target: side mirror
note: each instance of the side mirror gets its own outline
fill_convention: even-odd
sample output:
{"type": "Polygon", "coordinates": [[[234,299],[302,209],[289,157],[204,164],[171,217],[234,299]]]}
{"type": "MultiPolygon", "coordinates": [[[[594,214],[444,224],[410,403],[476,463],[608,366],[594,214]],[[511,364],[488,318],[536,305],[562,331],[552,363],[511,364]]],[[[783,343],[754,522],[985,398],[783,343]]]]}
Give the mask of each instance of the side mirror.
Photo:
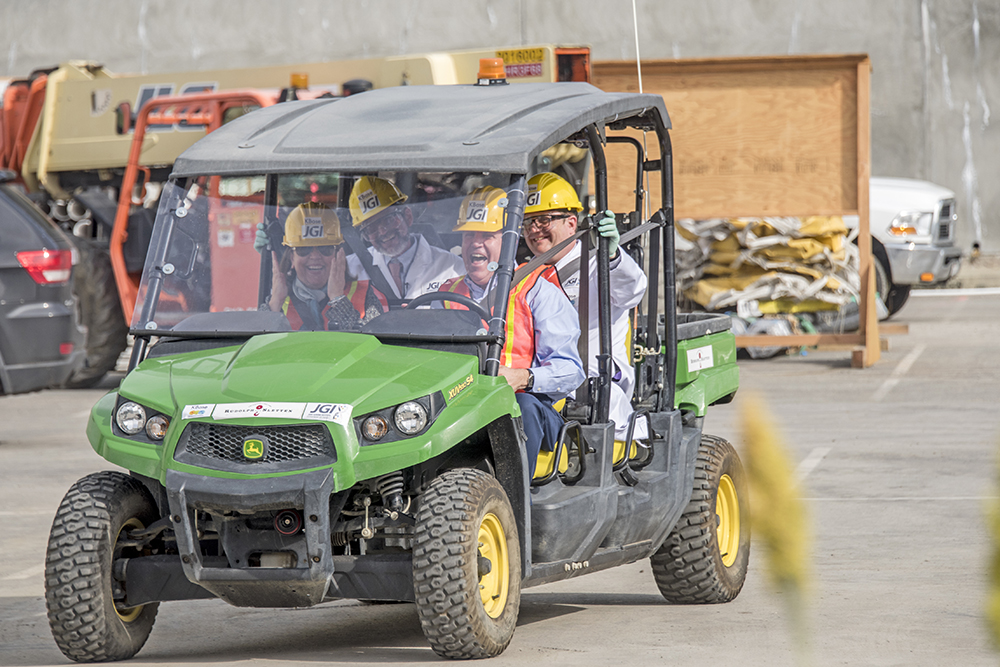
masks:
{"type": "Polygon", "coordinates": [[[115,111],[116,117],[116,134],[121,135],[128,134],[132,129],[132,113],[130,104],[127,102],[122,102],[117,106],[115,111]]]}

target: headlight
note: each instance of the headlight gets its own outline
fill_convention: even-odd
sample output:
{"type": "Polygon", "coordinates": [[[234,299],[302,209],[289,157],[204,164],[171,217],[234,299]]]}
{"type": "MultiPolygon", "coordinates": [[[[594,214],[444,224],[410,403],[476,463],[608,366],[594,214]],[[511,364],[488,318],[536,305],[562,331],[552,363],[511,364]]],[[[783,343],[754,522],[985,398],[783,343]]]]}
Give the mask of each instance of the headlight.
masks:
{"type": "Polygon", "coordinates": [[[363,434],[365,438],[371,441],[378,441],[387,434],[389,426],[387,421],[381,415],[374,415],[369,417],[363,422],[362,427],[363,434]]]}
{"type": "Polygon", "coordinates": [[[918,235],[926,235],[930,234],[933,218],[933,214],[928,212],[910,211],[903,211],[896,215],[891,224],[888,231],[895,236],[918,235]]]}
{"type": "Polygon", "coordinates": [[[162,415],[155,415],[146,422],[145,429],[148,436],[154,440],[161,440],[165,437],[169,424],[169,420],[162,415]]]}
{"type": "Polygon", "coordinates": [[[146,413],[144,408],[139,404],[132,402],[126,402],[121,404],[116,412],[116,422],[121,431],[128,435],[134,435],[142,431],[146,423],[146,413]]]}
{"type": "Polygon", "coordinates": [[[420,403],[413,401],[409,401],[397,407],[394,418],[397,429],[405,435],[413,435],[423,430],[427,423],[427,411],[420,403]]]}

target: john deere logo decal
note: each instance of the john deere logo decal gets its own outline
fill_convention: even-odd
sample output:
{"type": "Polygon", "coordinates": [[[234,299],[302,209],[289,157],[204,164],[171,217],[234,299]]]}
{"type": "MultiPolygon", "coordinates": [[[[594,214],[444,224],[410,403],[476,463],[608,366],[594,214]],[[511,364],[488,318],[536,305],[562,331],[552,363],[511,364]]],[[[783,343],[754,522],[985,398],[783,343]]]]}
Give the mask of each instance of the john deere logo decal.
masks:
{"type": "Polygon", "coordinates": [[[246,459],[252,460],[261,459],[264,455],[264,444],[262,440],[258,439],[249,438],[243,441],[243,454],[246,459]]]}

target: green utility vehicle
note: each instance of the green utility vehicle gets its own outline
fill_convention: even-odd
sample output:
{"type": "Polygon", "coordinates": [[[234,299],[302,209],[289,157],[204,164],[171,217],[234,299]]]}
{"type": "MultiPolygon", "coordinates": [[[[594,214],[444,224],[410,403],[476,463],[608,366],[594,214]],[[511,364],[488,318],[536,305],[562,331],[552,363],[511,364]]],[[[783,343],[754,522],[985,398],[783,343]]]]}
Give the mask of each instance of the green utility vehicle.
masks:
{"type": "MultiPolygon", "coordinates": [[[[701,432],[707,407],[733,398],[739,384],[734,342],[726,316],[676,313],[674,281],[671,152],[668,115],[660,96],[604,93],[586,83],[391,87],[343,99],[292,102],[255,111],[205,137],[180,156],[163,191],[131,325],[136,342],[126,378],[93,407],[86,435],[99,455],[129,471],[89,474],[70,488],[53,522],[46,562],[46,599],[53,638],[66,656],[81,662],[127,659],[139,651],[151,631],[159,601],[219,598],[239,607],[305,607],[336,599],[412,601],[433,651],[448,658],[490,657],[503,652],[515,632],[521,589],[650,558],[655,582],[668,601],[713,604],[732,600],[743,586],[749,554],[747,491],[740,461],[729,443],[701,432]],[[618,448],[608,413],[612,378],[608,242],[583,228],[575,237],[596,263],[600,334],[597,368],[562,409],[565,424],[554,452],[542,454],[530,480],[519,408],[510,385],[499,375],[508,297],[522,276],[559,247],[518,270],[515,259],[525,203],[526,181],[563,142],[588,151],[596,211],[607,208],[609,148],[633,161],[621,174],[636,190],[635,211],[620,217],[622,251],[631,253],[650,277],[645,301],[633,313],[630,342],[636,369],[631,427],[643,419],[651,437],[618,448]],[[434,291],[405,303],[387,297],[374,314],[340,330],[294,330],[284,310],[267,310],[286,218],[302,202],[325,205],[339,216],[341,230],[378,292],[393,294],[352,225],[349,192],[363,176],[389,178],[405,195],[413,232],[444,249],[460,244],[454,229],[463,197],[487,184],[506,191],[503,239],[491,308],[455,293],[434,291]],[[254,228],[263,221],[275,253],[254,251],[254,228]],[[661,200],[650,204],[642,198],[650,179],[661,200]]],[[[587,331],[590,281],[581,266],[580,320],[587,331]]],[[[581,358],[590,357],[584,333],[581,358]]]]}

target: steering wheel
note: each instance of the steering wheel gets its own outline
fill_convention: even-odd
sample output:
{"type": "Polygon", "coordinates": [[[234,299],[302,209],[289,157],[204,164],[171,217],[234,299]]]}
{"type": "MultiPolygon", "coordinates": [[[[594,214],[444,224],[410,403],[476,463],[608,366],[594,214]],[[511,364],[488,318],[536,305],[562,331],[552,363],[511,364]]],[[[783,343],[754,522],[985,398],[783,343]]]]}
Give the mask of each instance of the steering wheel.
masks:
{"type": "Polygon", "coordinates": [[[492,316],[486,308],[469,297],[457,293],[449,292],[430,292],[419,296],[409,301],[407,308],[414,308],[435,301],[451,301],[462,305],[479,315],[483,321],[489,322],[492,316]]]}

